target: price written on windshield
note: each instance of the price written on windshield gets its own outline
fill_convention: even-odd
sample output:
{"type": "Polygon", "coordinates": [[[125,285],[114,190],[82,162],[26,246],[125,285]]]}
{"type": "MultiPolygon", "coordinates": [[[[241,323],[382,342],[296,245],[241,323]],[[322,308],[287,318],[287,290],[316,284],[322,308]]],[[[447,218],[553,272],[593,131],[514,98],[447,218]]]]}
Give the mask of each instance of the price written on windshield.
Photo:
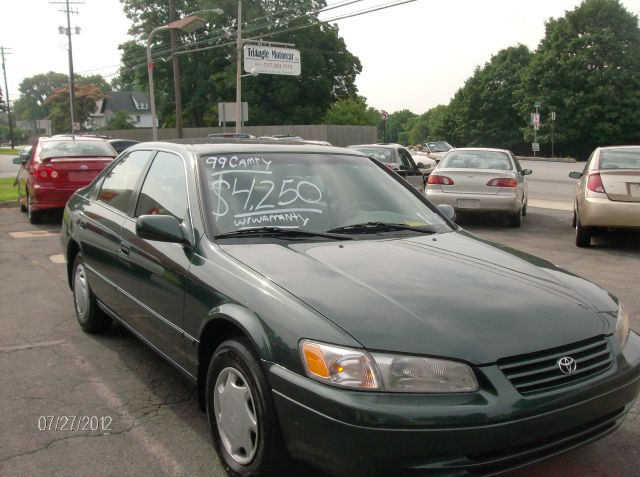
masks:
{"type": "Polygon", "coordinates": [[[210,186],[212,196],[211,211],[217,221],[231,213],[236,227],[250,226],[267,223],[271,224],[289,223],[293,226],[304,226],[309,222],[308,213],[320,214],[324,213],[318,206],[322,199],[322,190],[311,181],[297,177],[274,180],[273,173],[270,169],[271,163],[263,158],[240,158],[233,156],[228,158],[224,157],[208,157],[207,162],[215,171],[211,173],[210,186]]]}

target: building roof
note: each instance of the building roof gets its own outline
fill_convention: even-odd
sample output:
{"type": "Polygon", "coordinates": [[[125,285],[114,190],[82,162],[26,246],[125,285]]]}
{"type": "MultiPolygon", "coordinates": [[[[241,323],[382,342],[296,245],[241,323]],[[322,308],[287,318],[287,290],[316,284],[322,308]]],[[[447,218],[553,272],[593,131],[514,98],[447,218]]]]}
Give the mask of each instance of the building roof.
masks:
{"type": "Polygon", "coordinates": [[[107,94],[102,103],[100,111],[103,114],[108,106],[114,112],[123,110],[133,114],[150,113],[149,98],[146,93],[133,91],[123,91],[119,92],[111,92],[107,94]]]}

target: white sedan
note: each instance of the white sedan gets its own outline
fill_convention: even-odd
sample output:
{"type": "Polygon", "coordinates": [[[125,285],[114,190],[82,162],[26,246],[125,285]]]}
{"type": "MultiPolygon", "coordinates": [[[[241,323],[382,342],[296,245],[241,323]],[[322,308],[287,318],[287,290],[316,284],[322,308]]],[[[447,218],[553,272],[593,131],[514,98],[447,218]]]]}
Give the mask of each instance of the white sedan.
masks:
{"type": "Polygon", "coordinates": [[[411,154],[414,161],[422,173],[426,176],[432,173],[435,168],[437,164],[437,161],[428,156],[426,152],[411,150],[411,154]],[[423,167],[421,167],[417,164],[422,164],[423,167]]]}
{"type": "Polygon", "coordinates": [[[462,148],[449,151],[430,175],[427,183],[426,194],[429,200],[435,204],[449,204],[458,212],[502,212],[507,213],[512,227],[521,227],[522,217],[526,215],[528,190],[525,176],[532,174],[530,169],[522,169],[514,155],[509,150],[481,148],[462,148]]]}

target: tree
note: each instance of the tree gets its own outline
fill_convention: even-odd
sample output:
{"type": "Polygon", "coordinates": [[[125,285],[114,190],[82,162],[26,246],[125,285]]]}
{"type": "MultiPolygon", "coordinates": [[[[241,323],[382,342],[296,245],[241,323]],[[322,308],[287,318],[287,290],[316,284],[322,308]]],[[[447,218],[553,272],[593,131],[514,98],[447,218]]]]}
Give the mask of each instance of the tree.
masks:
{"type": "MultiPolygon", "coordinates": [[[[333,103],[356,95],[355,78],[362,68],[358,59],[349,52],[335,25],[317,24],[317,10],[327,4],[324,0],[282,0],[278,2],[262,0],[243,3],[244,38],[261,37],[269,41],[292,43],[301,51],[302,71],[301,76],[263,75],[243,79],[242,90],[243,101],[250,103],[250,124],[270,124],[320,123],[333,103]]],[[[218,124],[217,102],[235,101],[235,40],[237,8],[237,0],[191,2],[184,0],[174,0],[176,15],[181,16],[197,10],[217,7],[225,11],[224,15],[201,13],[209,22],[206,27],[191,34],[180,34],[179,43],[195,48],[205,46],[227,45],[179,56],[182,81],[183,110],[185,126],[197,127],[218,124]]],[[[167,1],[122,0],[125,12],[132,23],[130,31],[138,39],[121,45],[123,67],[116,83],[134,89],[147,91],[148,87],[144,44],[151,28],[168,23],[167,1]]],[[[156,91],[156,103],[161,126],[169,126],[174,123],[173,82],[171,64],[160,60],[170,58],[169,34],[160,33],[154,37],[154,84],[156,91]]]]}
{"type": "Polygon", "coordinates": [[[521,85],[521,72],[528,67],[533,55],[524,44],[501,50],[482,67],[477,67],[474,73],[456,93],[449,106],[449,118],[441,117],[442,127],[446,123],[453,129],[448,132],[449,140],[461,145],[467,145],[477,147],[497,147],[520,151],[526,147],[521,130],[527,124],[514,105],[517,101],[516,94],[521,85]]]}
{"type": "Polygon", "coordinates": [[[135,124],[127,111],[117,111],[112,118],[108,121],[107,126],[106,124],[107,129],[114,130],[131,129],[135,128],[135,124]]]}
{"type": "MultiPolygon", "coordinates": [[[[408,144],[408,132],[405,130],[410,119],[419,117],[416,114],[406,109],[390,114],[386,123],[386,142],[408,144]]],[[[383,140],[383,133],[381,129],[379,129],[379,137],[383,140]]],[[[379,128],[381,127],[381,123],[379,123],[379,128]]]]}
{"type": "Polygon", "coordinates": [[[445,121],[448,109],[446,105],[438,105],[419,116],[408,121],[404,132],[407,136],[407,142],[410,144],[416,144],[423,143],[427,141],[446,140],[448,137],[445,126],[445,121]]]}
{"type": "MultiPolygon", "coordinates": [[[[45,102],[50,112],[48,117],[52,122],[52,129],[55,133],[68,132],[71,128],[69,88],[58,88],[51,93],[45,102]]],[[[76,121],[82,124],[88,119],[89,115],[95,111],[97,101],[104,98],[104,95],[98,86],[91,84],[87,85],[81,84],[77,84],[75,89],[76,107],[76,121]]]]}
{"type": "Polygon", "coordinates": [[[376,126],[379,115],[378,111],[374,108],[367,106],[365,97],[357,97],[355,98],[340,99],[332,105],[325,115],[324,120],[324,124],[341,125],[369,125],[376,126]]]}
{"type": "MultiPolygon", "coordinates": [[[[528,121],[535,100],[541,101],[542,124],[538,140],[542,143],[550,143],[550,113],[555,110],[558,119],[555,135],[558,150],[584,159],[595,146],[614,144],[637,143],[640,139],[640,32],[637,16],[630,13],[616,0],[586,0],[562,18],[549,20],[546,24],[546,34],[537,49],[531,63],[524,73],[518,104],[521,117],[528,121]]],[[[529,125],[525,130],[528,139],[533,135],[529,125]]]]}

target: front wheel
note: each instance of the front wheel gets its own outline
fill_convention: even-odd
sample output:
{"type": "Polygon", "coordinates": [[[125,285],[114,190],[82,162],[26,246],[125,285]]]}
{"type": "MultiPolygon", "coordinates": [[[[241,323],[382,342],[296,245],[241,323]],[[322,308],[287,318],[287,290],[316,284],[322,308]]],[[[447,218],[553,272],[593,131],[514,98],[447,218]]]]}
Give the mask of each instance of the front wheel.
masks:
{"type": "Polygon", "coordinates": [[[73,293],[75,313],[78,323],[85,332],[98,334],[107,331],[111,325],[112,320],[98,307],[95,296],[91,290],[88,280],[86,267],[81,253],[78,253],[75,259],[73,271],[73,293]]]}
{"type": "Polygon", "coordinates": [[[223,342],[216,350],[209,365],[206,384],[206,401],[208,418],[214,446],[221,463],[229,474],[234,476],[279,475],[278,469],[286,463],[287,459],[278,424],[271,392],[263,369],[252,351],[251,343],[246,338],[236,338],[223,342]]]}

